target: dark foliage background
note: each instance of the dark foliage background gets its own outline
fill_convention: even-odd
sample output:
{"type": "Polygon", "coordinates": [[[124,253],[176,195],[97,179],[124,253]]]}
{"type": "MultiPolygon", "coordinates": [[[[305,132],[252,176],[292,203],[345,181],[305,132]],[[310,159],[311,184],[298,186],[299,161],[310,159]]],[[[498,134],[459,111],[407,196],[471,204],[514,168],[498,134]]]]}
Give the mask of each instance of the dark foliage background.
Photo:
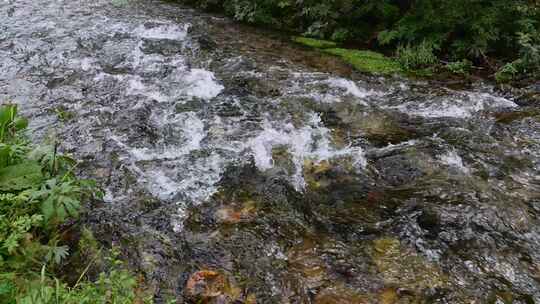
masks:
{"type": "Polygon", "coordinates": [[[437,57],[446,61],[456,62],[466,59],[476,64],[496,69],[508,74],[529,74],[538,70],[540,66],[540,1],[535,0],[367,0],[185,0],[190,4],[211,10],[223,12],[237,20],[297,32],[309,37],[334,40],[348,44],[380,49],[393,50],[408,48],[413,51],[420,46],[422,50],[429,49],[437,57]]]}

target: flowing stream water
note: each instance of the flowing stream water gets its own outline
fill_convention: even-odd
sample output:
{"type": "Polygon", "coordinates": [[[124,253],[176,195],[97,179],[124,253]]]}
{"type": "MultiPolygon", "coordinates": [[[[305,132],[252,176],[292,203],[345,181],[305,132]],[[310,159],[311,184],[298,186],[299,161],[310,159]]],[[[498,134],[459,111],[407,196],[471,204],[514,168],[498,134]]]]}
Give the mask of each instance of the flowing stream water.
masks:
{"type": "Polygon", "coordinates": [[[180,303],[193,301],[193,283],[200,279],[212,292],[197,296],[210,303],[540,303],[540,99],[500,93],[488,84],[477,83],[461,88],[394,77],[383,78],[358,74],[336,59],[294,45],[278,34],[243,26],[169,2],[133,0],[1,0],[0,5],[0,102],[16,102],[31,120],[31,135],[40,141],[53,136],[60,140],[62,150],[82,159],[81,174],[97,179],[106,191],[105,200],[89,205],[88,224],[102,241],[120,245],[133,268],[142,272],[158,303],[174,296],[180,303]]]}

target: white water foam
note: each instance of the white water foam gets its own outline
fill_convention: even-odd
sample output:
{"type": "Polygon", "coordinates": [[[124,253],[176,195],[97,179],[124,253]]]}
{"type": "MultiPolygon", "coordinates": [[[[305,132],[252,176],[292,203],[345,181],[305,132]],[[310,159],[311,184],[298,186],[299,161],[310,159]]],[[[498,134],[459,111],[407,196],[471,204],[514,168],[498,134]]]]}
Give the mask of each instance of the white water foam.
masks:
{"type": "Polygon", "coordinates": [[[135,76],[128,78],[128,85],[126,91],[126,95],[133,95],[138,96],[136,95],[144,96],[150,99],[155,100],[159,102],[164,102],[168,101],[168,97],[161,94],[157,88],[150,88],[142,82],[142,78],[135,76]]]}
{"type": "Polygon", "coordinates": [[[253,154],[256,166],[261,170],[268,170],[274,166],[274,162],[272,156],[272,148],[279,146],[286,146],[291,154],[293,162],[295,166],[295,171],[292,182],[297,190],[302,190],[305,186],[302,170],[304,164],[304,160],[309,159],[318,162],[345,155],[351,155],[354,159],[356,164],[363,167],[366,165],[366,161],[363,150],[359,147],[349,147],[342,149],[337,149],[332,147],[330,139],[330,131],[322,125],[320,117],[316,114],[312,114],[311,118],[307,125],[299,129],[296,128],[290,123],[285,124],[278,128],[274,127],[271,122],[265,121],[263,125],[264,130],[256,137],[251,140],[248,144],[253,154]]]}
{"type": "Polygon", "coordinates": [[[181,90],[186,96],[196,97],[208,100],[213,98],[220,94],[224,87],[220,84],[216,82],[215,78],[213,73],[209,71],[201,69],[192,69],[188,74],[183,77],[184,82],[186,86],[181,90]]]}
{"type": "MultiPolygon", "coordinates": [[[[356,83],[350,80],[342,78],[331,78],[327,81],[329,85],[339,88],[344,89],[346,93],[351,95],[360,99],[363,99],[367,97],[375,94],[375,92],[371,91],[369,91],[363,88],[359,88],[356,83]]],[[[367,104],[363,101],[360,101],[364,104],[367,104]]]]}
{"type": "Polygon", "coordinates": [[[347,101],[351,101],[363,105],[368,105],[366,99],[371,96],[381,96],[383,94],[374,90],[364,88],[353,81],[344,78],[330,77],[326,74],[322,73],[291,73],[295,79],[287,85],[286,91],[288,95],[292,95],[298,97],[304,97],[325,103],[337,103],[347,101]]]}
{"type": "Polygon", "coordinates": [[[463,160],[455,150],[451,150],[446,153],[438,156],[438,159],[444,164],[450,167],[456,168],[457,169],[464,173],[469,173],[469,168],[464,165],[463,160]]]}
{"type": "Polygon", "coordinates": [[[476,113],[481,111],[502,108],[512,108],[517,107],[517,104],[505,98],[495,96],[485,93],[468,92],[464,94],[462,93],[454,97],[446,97],[438,99],[434,99],[426,102],[412,102],[397,106],[391,107],[406,113],[431,118],[443,117],[466,118],[472,117],[476,113]]]}
{"type": "Polygon", "coordinates": [[[188,24],[181,26],[169,24],[165,24],[154,27],[148,28],[142,25],[135,29],[134,33],[138,36],[142,38],[151,39],[156,39],[179,40],[183,40],[186,38],[190,25],[188,24]]]}
{"type": "Polygon", "coordinates": [[[182,146],[176,145],[167,146],[166,144],[158,148],[150,149],[146,147],[142,148],[135,148],[130,150],[130,153],[136,161],[142,161],[168,159],[175,159],[188,154],[192,151],[197,150],[201,148],[201,141],[206,137],[207,133],[204,128],[204,124],[202,120],[198,118],[194,112],[188,112],[171,115],[171,118],[157,117],[153,116],[153,121],[157,123],[158,129],[163,129],[170,126],[172,130],[176,131],[179,138],[183,138],[182,146]]]}

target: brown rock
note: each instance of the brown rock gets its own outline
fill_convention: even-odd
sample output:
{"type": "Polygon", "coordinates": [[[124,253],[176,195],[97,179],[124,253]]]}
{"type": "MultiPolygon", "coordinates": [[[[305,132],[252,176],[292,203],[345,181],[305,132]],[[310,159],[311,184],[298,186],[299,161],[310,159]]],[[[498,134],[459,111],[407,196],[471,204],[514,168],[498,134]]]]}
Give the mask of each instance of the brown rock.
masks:
{"type": "Polygon", "coordinates": [[[200,270],[191,275],[187,282],[185,290],[185,294],[188,300],[195,303],[208,304],[228,304],[233,302],[240,297],[240,289],[232,285],[226,276],[216,271],[210,270],[200,270]]]}

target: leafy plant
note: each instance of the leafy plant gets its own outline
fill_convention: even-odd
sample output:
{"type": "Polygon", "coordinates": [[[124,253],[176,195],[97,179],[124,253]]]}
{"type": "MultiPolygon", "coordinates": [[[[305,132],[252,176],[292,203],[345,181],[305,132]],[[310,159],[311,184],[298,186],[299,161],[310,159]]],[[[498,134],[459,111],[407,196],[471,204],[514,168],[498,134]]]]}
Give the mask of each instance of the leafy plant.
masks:
{"type": "Polygon", "coordinates": [[[79,199],[81,195],[81,188],[77,185],[75,181],[64,181],[53,178],[48,180],[42,185],[40,189],[34,192],[32,198],[41,201],[41,211],[44,217],[45,221],[54,221],[63,222],[68,217],[77,217],[81,205],[79,199]]]}
{"type": "Polygon", "coordinates": [[[455,74],[465,75],[469,73],[472,68],[472,62],[466,59],[464,59],[460,61],[451,62],[447,63],[445,67],[451,72],[455,74]]]}
{"type": "Polygon", "coordinates": [[[514,79],[514,78],[519,72],[517,68],[516,69],[516,64],[515,62],[513,63],[508,63],[503,66],[495,75],[495,78],[497,82],[502,83],[508,82],[514,79]]]}
{"type": "Polygon", "coordinates": [[[8,105],[0,108],[0,142],[4,142],[10,140],[15,136],[16,132],[25,129],[28,125],[28,121],[25,119],[17,116],[17,105],[8,105]]]}
{"type": "MultiPolygon", "coordinates": [[[[438,65],[439,59],[454,62],[463,62],[467,60],[495,71],[497,66],[494,61],[512,62],[519,74],[530,77],[536,77],[540,70],[538,58],[540,41],[538,31],[540,20],[540,11],[538,1],[522,0],[495,0],[489,1],[449,0],[304,0],[300,1],[284,0],[182,0],[207,9],[222,11],[240,21],[265,25],[294,32],[308,37],[366,46],[371,49],[397,50],[405,68],[410,69],[420,65],[422,70],[431,65],[438,65]]],[[[466,66],[456,64],[448,68],[461,74],[466,66]]]]}
{"type": "MultiPolygon", "coordinates": [[[[31,145],[24,135],[24,130],[28,124],[26,120],[17,116],[17,107],[13,105],[0,106],[0,304],[29,303],[27,304],[124,303],[132,303],[136,300],[143,300],[137,292],[138,285],[133,274],[127,271],[118,257],[118,251],[113,251],[106,262],[109,268],[101,272],[95,281],[85,276],[89,268],[98,258],[102,258],[101,249],[88,251],[88,247],[82,247],[80,255],[92,256],[90,264],[83,270],[77,282],[73,287],[61,282],[54,274],[46,271],[58,271],[69,258],[73,248],[62,242],[60,225],[69,219],[76,219],[80,212],[84,200],[103,196],[93,181],[80,179],[73,174],[76,163],[73,159],[58,152],[58,144],[37,146],[31,145]]],[[[97,243],[88,230],[83,230],[82,235],[88,246],[97,247],[97,243]]],[[[145,303],[149,303],[151,298],[143,298],[145,303]]]]}
{"type": "Polygon", "coordinates": [[[412,70],[424,68],[431,66],[437,62],[438,60],[434,53],[435,49],[434,45],[427,41],[424,41],[418,45],[413,46],[409,44],[405,46],[399,46],[397,52],[397,59],[401,66],[405,70],[412,70]]]}

